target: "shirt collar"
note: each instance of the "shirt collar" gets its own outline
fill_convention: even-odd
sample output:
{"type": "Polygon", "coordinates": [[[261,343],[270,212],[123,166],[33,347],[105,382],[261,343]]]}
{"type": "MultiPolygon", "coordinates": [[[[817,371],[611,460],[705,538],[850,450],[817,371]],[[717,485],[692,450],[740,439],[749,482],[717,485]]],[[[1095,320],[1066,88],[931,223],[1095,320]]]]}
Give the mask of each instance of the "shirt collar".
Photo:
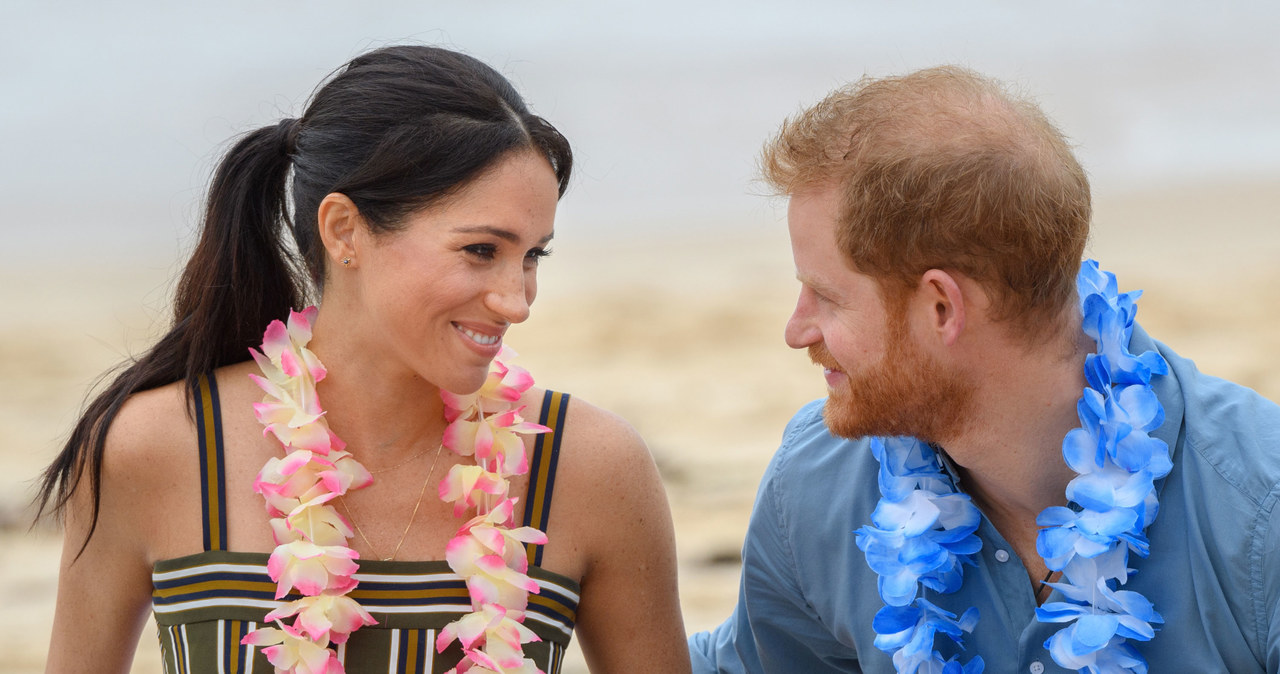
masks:
{"type": "MultiPolygon", "coordinates": [[[[1153,339],[1140,325],[1135,322],[1129,348],[1130,353],[1139,354],[1148,351],[1158,351],[1168,362],[1169,370],[1166,375],[1153,375],[1150,382],[1164,411],[1164,420],[1160,427],[1154,430],[1150,435],[1165,442],[1169,448],[1170,459],[1176,463],[1177,459],[1176,454],[1184,422],[1185,405],[1180,383],[1175,370],[1181,363],[1181,359],[1164,345],[1153,339]]],[[[1164,477],[1156,483],[1157,494],[1162,489],[1164,477]]]]}

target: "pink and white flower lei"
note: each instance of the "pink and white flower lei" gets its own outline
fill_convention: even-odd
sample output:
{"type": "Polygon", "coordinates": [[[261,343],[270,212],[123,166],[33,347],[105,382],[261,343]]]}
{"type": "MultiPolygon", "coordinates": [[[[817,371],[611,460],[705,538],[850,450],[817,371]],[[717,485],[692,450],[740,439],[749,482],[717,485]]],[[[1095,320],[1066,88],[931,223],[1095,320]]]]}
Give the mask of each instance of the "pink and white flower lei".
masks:
{"type": "Polygon", "coordinates": [[[253,404],[256,417],[284,448],[285,457],[269,459],[254,481],[254,490],[264,497],[276,546],[268,561],[268,574],[277,584],[277,600],[295,589],[305,596],[267,613],[266,619],[279,625],[255,630],[242,639],[242,644],[260,646],[278,672],[301,674],[340,674],[345,671],[329,643],[344,643],[353,630],[378,622],[347,594],[359,583],[352,577],[358,568],[358,554],[347,545],[354,531],[329,501],[372,483],[372,475],[345,450],[345,444],[328,428],[315,386],[326,376],[325,367],[307,347],[317,309],[311,306],[302,312],[291,312],[287,325],[277,320],[267,326],[261,351],[249,349],[264,376],[249,375],[266,394],[262,402],[253,404]]]}
{"type": "Polygon", "coordinates": [[[447,424],[442,441],[445,447],[462,456],[474,456],[475,465],[456,464],[438,486],[441,500],[453,503],[455,518],[474,508],[477,514],[464,524],[446,547],[446,560],[455,573],[465,580],[474,611],[447,625],[436,640],[438,652],[457,639],[465,656],[454,671],[458,674],[533,674],[541,671],[523,655],[523,643],[541,640],[523,624],[529,592],[538,593],[539,585],[527,575],[528,561],[524,544],[546,544],[546,533],[531,527],[515,527],[514,509],[518,499],[509,497],[510,478],[530,471],[522,435],[548,432],[550,428],[523,420],[518,402],[534,382],[527,370],[503,362],[517,354],[505,347],[493,363],[485,383],[475,394],[459,395],[441,390],[447,424]]]}
{"type": "MultiPolygon", "coordinates": [[[[249,349],[264,376],[249,375],[267,395],[254,405],[255,417],[284,447],[285,457],[268,459],[253,486],[265,499],[276,546],[268,561],[268,574],[277,584],[277,600],[295,589],[304,596],[270,611],[265,619],[278,625],[254,630],[241,643],[261,647],[276,671],[291,674],[344,674],[344,668],[330,644],[343,644],[360,627],[378,622],[347,594],[357,586],[358,553],[347,545],[354,531],[329,501],[374,482],[369,472],[345,450],[345,443],[328,428],[315,386],[327,373],[317,356],[306,348],[317,309],[311,306],[302,312],[291,311],[287,324],[274,320],[266,329],[261,351],[249,349]]],[[[539,640],[523,623],[529,592],[538,592],[538,586],[528,575],[523,543],[546,544],[545,533],[529,527],[513,528],[515,499],[509,497],[509,478],[529,471],[521,434],[547,432],[548,428],[522,420],[517,402],[534,383],[527,371],[501,362],[515,353],[504,347],[480,392],[464,396],[441,391],[448,423],[442,443],[459,455],[476,457],[476,465],[456,465],[438,487],[441,499],[453,503],[456,517],[475,507],[476,513],[447,545],[446,558],[451,568],[466,581],[474,611],[443,628],[436,644],[441,652],[457,638],[465,654],[455,671],[459,673],[530,674],[541,671],[523,655],[522,644],[539,640]]]]}

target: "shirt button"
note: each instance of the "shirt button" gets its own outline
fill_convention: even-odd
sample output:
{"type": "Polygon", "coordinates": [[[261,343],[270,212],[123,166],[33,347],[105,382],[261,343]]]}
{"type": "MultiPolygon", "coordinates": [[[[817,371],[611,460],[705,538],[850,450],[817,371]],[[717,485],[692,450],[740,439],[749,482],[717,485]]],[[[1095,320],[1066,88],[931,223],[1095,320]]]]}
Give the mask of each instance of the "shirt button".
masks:
{"type": "MultiPolygon", "coordinates": [[[[1006,550],[1000,549],[994,553],[995,559],[999,562],[1003,563],[1008,561],[1010,557],[1009,553],[1006,550]]],[[[1033,674],[1041,674],[1042,666],[1040,671],[1034,671],[1033,669],[1033,674]]],[[[1036,663],[1037,665],[1040,663],[1036,663]]]]}
{"type": "Polygon", "coordinates": [[[1045,667],[1040,661],[1035,661],[1031,663],[1029,668],[1030,674],[1043,674],[1045,667]]]}

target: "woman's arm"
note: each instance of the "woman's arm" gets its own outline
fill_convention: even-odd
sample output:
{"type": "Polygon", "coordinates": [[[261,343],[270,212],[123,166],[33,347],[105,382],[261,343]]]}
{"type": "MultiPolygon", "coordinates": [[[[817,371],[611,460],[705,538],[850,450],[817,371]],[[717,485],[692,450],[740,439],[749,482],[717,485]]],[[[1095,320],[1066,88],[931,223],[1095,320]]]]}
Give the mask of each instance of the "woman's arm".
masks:
{"type": "Polygon", "coordinates": [[[136,395],[126,403],[109,430],[103,459],[100,507],[96,527],[86,546],[93,509],[92,488],[87,479],[79,485],[63,512],[65,530],[54,623],[46,670],[47,674],[89,672],[128,672],[149,611],[151,592],[149,538],[158,517],[164,517],[163,486],[156,484],[156,477],[164,475],[165,448],[180,442],[188,428],[179,396],[169,388],[136,395]]]}
{"type": "Polygon", "coordinates": [[[678,596],[674,533],[667,498],[652,456],[635,430],[619,418],[573,398],[566,421],[565,452],[561,458],[562,475],[565,503],[576,526],[572,535],[585,553],[582,592],[577,619],[577,629],[590,670],[595,673],[666,672],[678,673],[691,671],[678,596]]]}

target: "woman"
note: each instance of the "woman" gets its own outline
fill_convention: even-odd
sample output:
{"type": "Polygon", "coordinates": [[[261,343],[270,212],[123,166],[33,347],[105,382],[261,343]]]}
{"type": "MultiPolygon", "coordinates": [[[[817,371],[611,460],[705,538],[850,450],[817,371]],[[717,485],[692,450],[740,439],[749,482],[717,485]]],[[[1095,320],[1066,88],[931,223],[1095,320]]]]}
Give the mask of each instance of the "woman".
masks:
{"type": "Polygon", "coordinates": [[[92,402],[44,480],[40,503],[63,514],[66,534],[48,672],[127,671],[147,612],[154,609],[167,671],[271,671],[267,661],[284,671],[482,671],[556,671],[575,621],[590,668],[601,672],[686,671],[670,515],[655,467],[640,439],[624,421],[578,400],[532,388],[517,369],[488,374],[507,328],[528,318],[557,203],[571,172],[569,144],[551,125],[530,112],[505,78],[475,59],[435,47],[397,46],[356,57],[318,90],[304,115],[243,136],[222,161],[211,184],[201,237],[176,290],[174,327],[92,402]],[[324,298],[318,310],[289,315],[311,296],[324,298]],[[540,434],[517,415],[529,418],[554,429],[540,434]],[[488,444],[493,433],[518,441],[488,444]]]}

